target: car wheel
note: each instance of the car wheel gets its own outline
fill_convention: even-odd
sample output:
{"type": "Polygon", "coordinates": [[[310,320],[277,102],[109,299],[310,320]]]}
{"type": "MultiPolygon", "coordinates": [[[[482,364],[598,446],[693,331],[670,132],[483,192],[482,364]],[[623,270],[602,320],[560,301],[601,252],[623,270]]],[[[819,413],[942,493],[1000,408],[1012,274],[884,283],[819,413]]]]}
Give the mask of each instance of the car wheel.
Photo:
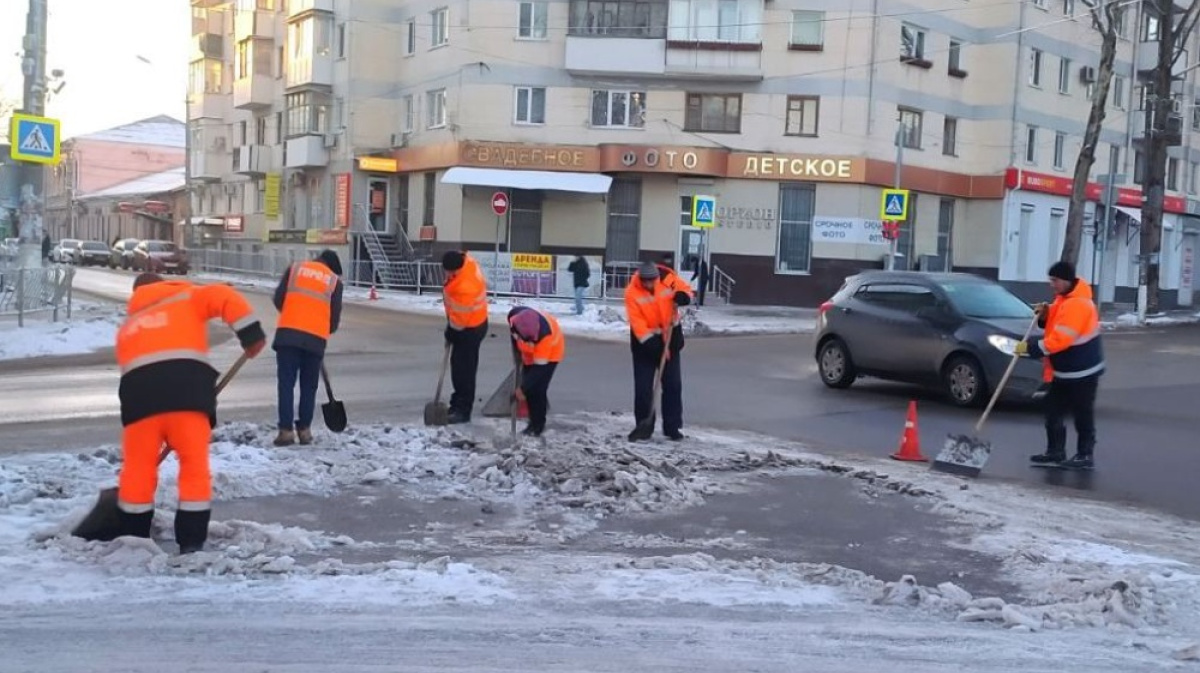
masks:
{"type": "Polygon", "coordinates": [[[977,406],[987,397],[988,387],[982,368],[979,363],[974,357],[967,355],[956,355],[947,362],[943,370],[943,378],[946,391],[950,399],[956,406],[965,407],[977,406]]]}
{"type": "Polygon", "coordinates": [[[850,387],[857,377],[849,351],[843,342],[836,337],[829,339],[823,343],[818,353],[818,369],[822,382],[827,386],[832,388],[843,389],[850,387]]]}

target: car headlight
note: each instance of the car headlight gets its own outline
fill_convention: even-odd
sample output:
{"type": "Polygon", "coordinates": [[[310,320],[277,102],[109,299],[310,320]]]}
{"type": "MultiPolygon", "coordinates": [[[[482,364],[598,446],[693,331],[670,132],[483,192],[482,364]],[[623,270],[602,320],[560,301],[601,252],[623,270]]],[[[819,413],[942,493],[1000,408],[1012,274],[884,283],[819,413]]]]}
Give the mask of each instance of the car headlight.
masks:
{"type": "Polygon", "coordinates": [[[1006,355],[1010,356],[1014,354],[1017,340],[1007,336],[994,334],[989,336],[987,340],[992,346],[1006,355]]]}

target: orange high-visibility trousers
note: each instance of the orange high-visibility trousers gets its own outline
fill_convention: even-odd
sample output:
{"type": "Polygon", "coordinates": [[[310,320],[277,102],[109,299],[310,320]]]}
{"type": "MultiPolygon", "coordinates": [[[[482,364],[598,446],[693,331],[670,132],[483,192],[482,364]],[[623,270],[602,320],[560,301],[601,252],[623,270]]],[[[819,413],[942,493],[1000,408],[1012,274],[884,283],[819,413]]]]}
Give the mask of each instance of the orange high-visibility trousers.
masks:
{"type": "Polygon", "coordinates": [[[202,511],[211,509],[212,489],[209,455],[211,428],[208,414],[194,411],[179,411],[156,414],[124,427],[122,439],[123,463],[120,473],[118,497],[120,509],[129,513],[149,512],[154,509],[158,477],[158,458],[164,442],[176,453],[180,465],[178,482],[180,511],[202,511]]]}

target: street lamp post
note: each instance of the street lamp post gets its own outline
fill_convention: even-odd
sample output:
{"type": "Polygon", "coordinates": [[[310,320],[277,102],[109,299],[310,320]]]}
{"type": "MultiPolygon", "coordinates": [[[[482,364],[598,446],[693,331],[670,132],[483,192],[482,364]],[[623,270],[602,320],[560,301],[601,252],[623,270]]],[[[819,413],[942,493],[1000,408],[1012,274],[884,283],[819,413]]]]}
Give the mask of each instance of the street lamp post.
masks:
{"type": "MultiPolygon", "coordinates": [[[[42,266],[41,241],[44,234],[44,168],[40,163],[26,162],[21,164],[19,207],[19,267],[36,268],[42,266]]],[[[47,0],[29,0],[22,70],[24,78],[23,112],[37,116],[44,116],[46,92],[45,64],[47,21],[47,0]]],[[[19,138],[12,138],[10,142],[19,143],[19,138]]]]}

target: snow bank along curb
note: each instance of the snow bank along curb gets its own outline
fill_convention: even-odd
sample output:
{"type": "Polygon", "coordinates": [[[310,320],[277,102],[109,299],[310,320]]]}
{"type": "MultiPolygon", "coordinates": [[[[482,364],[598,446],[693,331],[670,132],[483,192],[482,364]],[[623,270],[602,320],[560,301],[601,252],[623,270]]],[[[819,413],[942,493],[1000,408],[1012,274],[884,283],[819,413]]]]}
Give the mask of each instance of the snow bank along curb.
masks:
{"type": "Polygon", "coordinates": [[[0,360],[8,360],[52,356],[86,354],[114,346],[116,332],[123,317],[123,309],[106,305],[77,302],[68,321],[64,316],[57,322],[52,322],[39,316],[26,320],[25,327],[18,327],[15,318],[0,320],[0,360]]]}
{"type": "Polygon", "coordinates": [[[1191,314],[1183,313],[1148,315],[1144,326],[1139,323],[1137,313],[1124,313],[1111,320],[1102,321],[1102,327],[1109,330],[1116,329],[1126,329],[1146,327],[1157,327],[1187,325],[1200,323],[1200,313],[1191,314]]]}
{"type": "MultiPolygon", "coordinates": [[[[382,583],[377,599],[420,603],[448,599],[486,603],[560,591],[577,598],[604,599],[616,582],[642,600],[696,600],[655,588],[655,573],[686,574],[742,587],[721,599],[798,606],[839,600],[882,609],[910,609],[952,621],[991,623],[1019,631],[1101,627],[1166,652],[1182,652],[1195,638],[1194,614],[1200,614],[1200,536],[1193,525],[1164,516],[986,482],[970,482],[908,466],[821,457],[795,445],[755,435],[695,430],[684,444],[626,444],[620,436],[629,418],[582,414],[559,420],[545,444],[530,439],[511,449],[496,445],[484,424],[460,430],[368,425],[339,436],[322,436],[314,447],[270,448],[272,429],[264,425],[228,424],[217,429],[213,454],[217,500],[284,494],[332,495],[366,484],[396,484],[416,497],[469,499],[521,509],[557,513],[564,523],[555,531],[522,531],[530,540],[552,546],[588,532],[605,516],[693,507],[713,493],[736,488],[738,476],[815,469],[862,481],[862,486],[921,498],[979,532],[969,547],[1003,557],[1006,578],[1023,588],[1020,601],[973,596],[950,582],[929,588],[910,575],[886,581],[830,564],[784,563],[763,559],[724,561],[702,554],[632,559],[551,555],[519,564],[503,556],[466,563],[448,558],[346,563],[322,551],[379,546],[338,533],[219,518],[212,526],[210,551],[184,558],[168,554],[150,541],[122,539],[111,543],[88,543],[67,536],[71,524],[89,508],[99,487],[112,483],[118,451],[110,446],[74,455],[33,455],[4,460],[0,473],[0,583],[23,588],[0,597],[0,603],[13,605],[79,598],[55,583],[87,585],[87,596],[122,593],[149,576],[184,594],[219,576],[235,581],[240,597],[278,600],[281,595],[307,596],[305,583],[332,576],[382,583]],[[78,576],[110,578],[103,583],[78,581],[78,576]],[[237,580],[278,580],[247,585],[237,580]]],[[[163,469],[158,502],[173,502],[175,483],[173,459],[163,469]]],[[[170,538],[169,507],[161,504],[156,536],[170,538]]]]}

